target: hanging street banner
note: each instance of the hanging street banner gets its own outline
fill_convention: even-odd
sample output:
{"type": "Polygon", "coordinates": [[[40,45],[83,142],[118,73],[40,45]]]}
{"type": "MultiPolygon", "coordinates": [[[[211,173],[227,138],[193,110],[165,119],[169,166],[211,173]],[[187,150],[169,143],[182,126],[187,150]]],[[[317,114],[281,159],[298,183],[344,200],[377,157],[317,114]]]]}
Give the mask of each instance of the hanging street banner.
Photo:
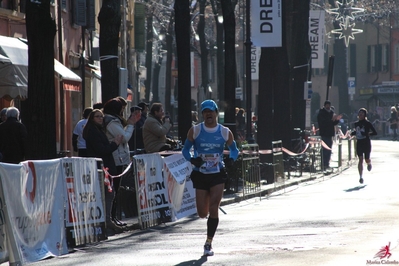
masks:
{"type": "Polygon", "coordinates": [[[254,80],[259,80],[259,62],[261,54],[261,48],[259,47],[251,46],[251,78],[254,82],[254,80]]]}
{"type": "Polygon", "coordinates": [[[251,32],[252,34],[251,39],[254,46],[259,47],[282,47],[282,0],[255,0],[257,1],[251,0],[251,32]]]}
{"type": "Polygon", "coordinates": [[[321,10],[311,10],[309,14],[309,33],[308,33],[311,50],[312,68],[324,68],[324,51],[325,29],[325,11],[321,10]]]}

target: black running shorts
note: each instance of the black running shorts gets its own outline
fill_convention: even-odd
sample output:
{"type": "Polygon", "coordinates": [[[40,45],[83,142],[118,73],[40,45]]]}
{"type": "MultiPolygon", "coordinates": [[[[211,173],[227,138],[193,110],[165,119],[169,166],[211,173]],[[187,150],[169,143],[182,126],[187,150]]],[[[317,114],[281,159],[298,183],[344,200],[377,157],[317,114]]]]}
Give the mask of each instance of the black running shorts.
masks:
{"type": "Polygon", "coordinates": [[[371,148],[371,143],[369,139],[364,139],[366,140],[358,140],[356,145],[357,145],[356,149],[357,151],[357,155],[363,157],[364,159],[368,159],[370,158],[371,148]]]}
{"type": "Polygon", "coordinates": [[[227,174],[224,168],[222,168],[219,173],[211,174],[205,174],[201,173],[198,171],[193,170],[190,177],[193,183],[193,187],[196,189],[206,190],[209,191],[211,187],[212,187],[219,184],[225,183],[227,180],[227,174]]]}

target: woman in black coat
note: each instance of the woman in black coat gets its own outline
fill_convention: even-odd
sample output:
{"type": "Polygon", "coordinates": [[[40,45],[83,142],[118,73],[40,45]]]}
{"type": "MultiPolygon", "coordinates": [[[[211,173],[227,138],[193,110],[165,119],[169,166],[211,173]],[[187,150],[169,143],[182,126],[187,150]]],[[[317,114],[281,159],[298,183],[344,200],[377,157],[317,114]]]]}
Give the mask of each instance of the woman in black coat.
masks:
{"type": "MultiPolygon", "coordinates": [[[[123,136],[119,135],[110,143],[105,133],[103,125],[104,114],[98,109],[94,109],[90,114],[87,122],[84,128],[83,133],[83,137],[86,142],[87,156],[90,157],[102,158],[104,167],[107,168],[110,175],[116,175],[117,173],[115,162],[112,154],[118,147],[121,142],[122,142],[123,136]]],[[[123,231],[122,228],[113,223],[111,219],[111,213],[112,203],[114,196],[114,191],[108,193],[108,189],[106,186],[105,190],[106,216],[106,221],[107,229],[112,229],[115,233],[119,233],[123,231]]]]}
{"type": "Polygon", "coordinates": [[[102,158],[104,167],[108,168],[108,172],[112,175],[116,175],[116,168],[112,153],[114,151],[117,149],[123,137],[121,136],[117,137],[114,141],[110,142],[109,141],[105,133],[103,126],[103,121],[104,115],[101,110],[95,108],[90,114],[87,122],[83,131],[83,137],[86,141],[87,151],[89,157],[93,157],[102,158]]]}

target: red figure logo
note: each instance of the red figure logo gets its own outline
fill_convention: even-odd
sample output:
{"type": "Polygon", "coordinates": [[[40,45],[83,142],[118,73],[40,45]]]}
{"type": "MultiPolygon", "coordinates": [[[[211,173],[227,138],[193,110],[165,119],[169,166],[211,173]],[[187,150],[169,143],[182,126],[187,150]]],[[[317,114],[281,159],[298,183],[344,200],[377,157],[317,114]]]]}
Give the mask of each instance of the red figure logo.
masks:
{"type": "Polygon", "coordinates": [[[383,247],[375,254],[374,258],[378,258],[377,257],[381,259],[385,258],[389,259],[389,258],[392,254],[390,252],[390,241],[389,244],[384,247],[383,247]]]}
{"type": "Polygon", "coordinates": [[[26,195],[30,200],[33,204],[34,200],[36,191],[36,176],[35,167],[33,162],[29,161],[28,164],[29,167],[32,174],[32,179],[33,177],[32,184],[32,189],[33,190],[29,191],[27,189],[26,187],[25,193],[26,195]]]}

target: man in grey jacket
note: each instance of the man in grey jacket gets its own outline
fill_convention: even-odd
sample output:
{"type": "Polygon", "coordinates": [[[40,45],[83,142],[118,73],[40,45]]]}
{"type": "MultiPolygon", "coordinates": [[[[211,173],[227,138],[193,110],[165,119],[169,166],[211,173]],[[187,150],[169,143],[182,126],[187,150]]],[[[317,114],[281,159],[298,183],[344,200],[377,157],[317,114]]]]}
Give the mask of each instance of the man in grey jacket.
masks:
{"type": "Polygon", "coordinates": [[[166,135],[169,131],[171,127],[170,119],[166,118],[163,124],[162,119],[165,114],[162,103],[153,103],[150,108],[150,112],[143,126],[143,138],[145,151],[148,153],[152,153],[167,150],[172,150],[171,144],[167,144],[167,139],[166,135]]]}

